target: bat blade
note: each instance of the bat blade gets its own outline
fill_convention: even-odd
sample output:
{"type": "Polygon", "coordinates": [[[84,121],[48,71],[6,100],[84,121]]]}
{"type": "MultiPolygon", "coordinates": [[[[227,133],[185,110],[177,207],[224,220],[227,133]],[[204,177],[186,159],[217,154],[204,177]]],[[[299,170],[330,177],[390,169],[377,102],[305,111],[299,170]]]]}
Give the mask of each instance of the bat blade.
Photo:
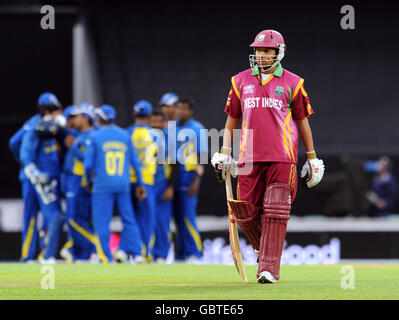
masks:
{"type": "MultiPolygon", "coordinates": [[[[239,274],[243,282],[248,282],[247,277],[240,248],[238,232],[234,217],[231,210],[230,206],[227,201],[228,212],[229,220],[229,234],[230,246],[234,263],[239,274]]],[[[227,173],[225,182],[226,186],[226,190],[227,200],[232,200],[233,196],[231,182],[231,177],[229,173],[227,173]]]]}

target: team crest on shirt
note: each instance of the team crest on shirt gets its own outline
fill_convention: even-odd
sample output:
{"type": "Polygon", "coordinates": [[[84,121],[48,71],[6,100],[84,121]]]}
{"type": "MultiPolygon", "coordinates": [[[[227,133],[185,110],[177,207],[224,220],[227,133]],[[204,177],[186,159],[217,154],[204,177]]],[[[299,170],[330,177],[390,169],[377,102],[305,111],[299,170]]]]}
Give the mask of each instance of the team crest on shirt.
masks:
{"type": "Polygon", "coordinates": [[[275,93],[279,96],[283,95],[284,91],[284,87],[278,86],[277,86],[275,90],[275,93]]]}
{"type": "Polygon", "coordinates": [[[243,90],[243,94],[252,94],[254,91],[254,87],[256,86],[252,85],[248,85],[244,87],[243,90]]]}

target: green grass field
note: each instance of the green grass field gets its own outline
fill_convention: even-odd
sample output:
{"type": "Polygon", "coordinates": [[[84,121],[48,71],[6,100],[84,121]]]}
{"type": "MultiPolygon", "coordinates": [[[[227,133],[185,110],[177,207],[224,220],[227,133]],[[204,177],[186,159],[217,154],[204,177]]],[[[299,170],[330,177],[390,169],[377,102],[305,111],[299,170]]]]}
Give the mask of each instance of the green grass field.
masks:
{"type": "Polygon", "coordinates": [[[181,264],[167,265],[156,265],[152,264],[142,265],[72,265],[60,264],[54,265],[54,281],[55,288],[46,290],[41,288],[41,280],[47,274],[41,273],[42,265],[35,264],[1,263],[0,268],[0,299],[126,299],[142,300],[146,299],[157,300],[215,300],[228,299],[246,300],[293,299],[297,300],[320,299],[399,299],[399,265],[353,265],[355,278],[355,289],[341,289],[341,280],[344,275],[341,271],[342,265],[294,266],[281,266],[281,279],[277,284],[261,285],[256,282],[256,266],[247,266],[248,283],[242,283],[234,267],[230,266],[206,265],[185,265],[181,264]]]}

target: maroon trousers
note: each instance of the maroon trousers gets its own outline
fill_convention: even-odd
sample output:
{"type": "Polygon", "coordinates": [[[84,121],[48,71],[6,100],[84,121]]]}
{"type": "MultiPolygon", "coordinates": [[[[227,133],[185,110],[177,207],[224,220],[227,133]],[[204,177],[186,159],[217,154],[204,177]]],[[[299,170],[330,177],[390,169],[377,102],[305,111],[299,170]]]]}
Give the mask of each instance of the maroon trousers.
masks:
{"type": "Polygon", "coordinates": [[[265,162],[261,163],[254,163],[249,173],[247,167],[244,171],[248,174],[238,176],[237,196],[238,198],[237,204],[232,208],[238,225],[244,232],[254,249],[260,252],[257,277],[262,271],[269,271],[277,279],[279,279],[280,262],[286,233],[287,222],[290,214],[291,205],[296,195],[297,187],[297,180],[296,165],[290,163],[265,162]]]}
{"type": "MultiPolygon", "coordinates": [[[[255,205],[258,209],[263,210],[263,201],[267,186],[273,183],[287,184],[290,188],[291,192],[291,202],[293,202],[295,198],[297,190],[297,177],[296,164],[275,162],[259,162],[253,164],[249,174],[241,175],[238,176],[237,195],[238,200],[243,200],[255,205]]],[[[245,172],[249,171],[246,167],[245,172]]]]}

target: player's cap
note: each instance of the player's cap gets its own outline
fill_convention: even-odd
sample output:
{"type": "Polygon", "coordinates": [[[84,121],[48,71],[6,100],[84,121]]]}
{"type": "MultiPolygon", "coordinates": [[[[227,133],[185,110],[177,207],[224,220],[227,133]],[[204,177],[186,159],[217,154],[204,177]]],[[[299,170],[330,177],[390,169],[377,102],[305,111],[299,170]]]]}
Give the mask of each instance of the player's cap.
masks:
{"type": "Polygon", "coordinates": [[[261,47],[274,48],[279,49],[280,45],[284,45],[284,39],[282,35],[278,32],[274,30],[265,30],[258,33],[258,34],[255,38],[254,42],[250,44],[250,47],[261,47]]]}
{"type": "Polygon", "coordinates": [[[61,104],[57,98],[53,93],[48,92],[44,92],[39,96],[38,101],[37,103],[39,107],[47,105],[57,106],[55,107],[61,108],[61,104]]]}
{"type": "Polygon", "coordinates": [[[103,121],[106,122],[110,122],[115,120],[116,116],[116,110],[110,105],[104,104],[106,105],[99,106],[101,107],[95,109],[95,115],[103,121]]]}
{"type": "Polygon", "coordinates": [[[169,93],[165,93],[161,98],[159,104],[161,106],[165,105],[170,106],[176,106],[178,101],[178,95],[172,92],[167,92],[169,93]]]}
{"type": "Polygon", "coordinates": [[[136,115],[150,115],[152,112],[152,105],[149,101],[145,100],[140,100],[133,106],[133,110],[136,115]]]}
{"type": "Polygon", "coordinates": [[[81,114],[82,115],[86,116],[89,120],[93,122],[94,120],[95,113],[94,112],[94,106],[89,103],[85,102],[76,107],[75,109],[71,110],[70,115],[73,116],[81,114]]]}
{"type": "Polygon", "coordinates": [[[66,119],[67,117],[67,119],[71,117],[71,111],[73,114],[74,109],[76,109],[76,107],[77,106],[72,105],[68,106],[64,109],[63,114],[66,119]]]}

